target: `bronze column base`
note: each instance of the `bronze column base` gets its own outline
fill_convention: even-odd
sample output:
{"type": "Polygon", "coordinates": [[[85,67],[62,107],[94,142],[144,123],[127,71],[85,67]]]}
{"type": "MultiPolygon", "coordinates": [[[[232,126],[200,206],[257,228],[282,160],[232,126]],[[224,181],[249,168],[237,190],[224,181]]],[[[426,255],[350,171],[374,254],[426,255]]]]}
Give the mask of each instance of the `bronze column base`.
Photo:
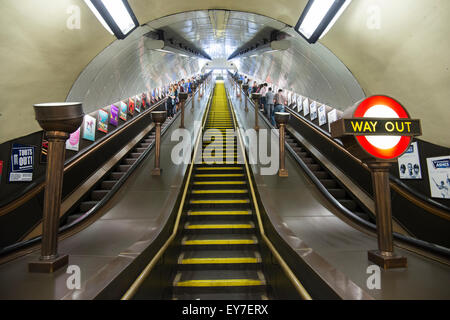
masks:
{"type": "Polygon", "coordinates": [[[378,250],[371,250],[369,251],[368,252],[368,260],[376,264],[382,268],[386,270],[388,269],[401,268],[406,268],[407,266],[407,258],[402,256],[396,255],[395,253],[391,252],[382,252],[378,250]]]}
{"type": "Polygon", "coordinates": [[[369,161],[367,164],[371,171],[374,196],[376,214],[376,218],[378,245],[378,250],[368,251],[368,259],[384,269],[399,268],[403,268],[407,267],[407,258],[394,254],[392,223],[391,200],[390,195],[389,174],[390,162],[382,161],[369,161]]]}
{"type": "Polygon", "coordinates": [[[42,257],[40,257],[38,261],[33,261],[28,264],[28,268],[29,272],[38,273],[52,273],[61,268],[67,265],[68,265],[69,257],[68,255],[56,255],[56,257],[53,257],[49,259],[42,259],[42,257]]]}

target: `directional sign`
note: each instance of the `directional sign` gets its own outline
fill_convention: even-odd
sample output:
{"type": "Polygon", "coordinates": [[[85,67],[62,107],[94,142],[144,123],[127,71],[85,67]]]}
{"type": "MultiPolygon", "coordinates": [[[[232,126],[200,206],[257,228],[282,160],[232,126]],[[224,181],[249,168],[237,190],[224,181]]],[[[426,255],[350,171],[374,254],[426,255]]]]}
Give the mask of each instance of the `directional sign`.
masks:
{"type": "MultiPolygon", "coordinates": [[[[344,144],[351,144],[355,141],[364,152],[372,157],[379,159],[392,160],[402,155],[408,148],[412,140],[412,137],[421,135],[421,127],[420,120],[411,119],[407,111],[398,101],[386,96],[373,96],[364,100],[352,108],[344,112],[343,120],[341,119],[331,125],[332,137],[344,137],[344,144]],[[354,136],[351,141],[345,138],[347,136],[354,136]]],[[[354,150],[354,146],[349,146],[354,150]]]]}

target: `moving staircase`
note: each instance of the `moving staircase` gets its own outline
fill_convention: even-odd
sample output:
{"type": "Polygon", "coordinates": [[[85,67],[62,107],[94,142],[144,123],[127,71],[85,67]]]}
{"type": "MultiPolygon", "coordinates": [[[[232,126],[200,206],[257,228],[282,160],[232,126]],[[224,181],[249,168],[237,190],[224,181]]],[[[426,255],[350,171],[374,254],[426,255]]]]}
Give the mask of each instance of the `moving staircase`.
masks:
{"type": "Polygon", "coordinates": [[[190,192],[184,204],[180,247],[171,290],[173,299],[187,300],[202,299],[235,300],[248,299],[257,300],[268,299],[268,288],[262,268],[262,261],[257,234],[257,225],[253,215],[251,199],[247,183],[245,167],[239,159],[236,135],[232,132],[234,128],[232,115],[229,108],[223,83],[217,83],[212,102],[205,126],[202,147],[202,158],[194,168],[191,179],[190,192]]]}

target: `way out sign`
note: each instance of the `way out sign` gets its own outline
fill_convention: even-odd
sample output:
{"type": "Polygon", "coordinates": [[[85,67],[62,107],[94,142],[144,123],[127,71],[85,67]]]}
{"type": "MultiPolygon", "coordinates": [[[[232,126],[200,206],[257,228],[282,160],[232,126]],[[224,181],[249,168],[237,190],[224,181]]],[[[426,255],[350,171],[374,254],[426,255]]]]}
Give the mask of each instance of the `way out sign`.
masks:
{"type": "Polygon", "coordinates": [[[421,135],[421,127],[420,120],[411,119],[406,109],[398,101],[386,96],[373,96],[358,103],[353,107],[344,112],[343,118],[331,124],[331,133],[333,138],[342,138],[343,142],[347,149],[361,159],[365,159],[372,158],[386,160],[392,160],[397,158],[407,151],[412,141],[412,137],[421,135]]]}

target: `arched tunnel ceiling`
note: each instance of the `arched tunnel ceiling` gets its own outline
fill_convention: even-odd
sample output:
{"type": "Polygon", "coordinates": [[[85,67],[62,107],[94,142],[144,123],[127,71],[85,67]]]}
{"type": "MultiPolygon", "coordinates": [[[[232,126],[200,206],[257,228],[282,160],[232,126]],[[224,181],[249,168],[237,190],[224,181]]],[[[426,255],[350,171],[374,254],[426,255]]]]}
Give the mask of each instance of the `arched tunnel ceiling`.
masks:
{"type": "Polygon", "coordinates": [[[285,24],[265,16],[242,12],[218,10],[205,10],[177,14],[154,20],[141,27],[124,41],[116,41],[93,60],[76,81],[68,97],[68,101],[82,101],[85,111],[90,112],[109,104],[165,84],[176,79],[184,78],[198,71],[204,62],[194,59],[182,58],[176,55],[145,49],[152,40],[142,35],[155,30],[163,30],[168,34],[179,35],[189,42],[201,48],[213,58],[213,62],[226,58],[235,50],[262,33],[267,35],[272,30],[280,30],[289,35],[291,47],[283,52],[267,53],[254,58],[236,59],[232,60],[241,72],[248,74],[253,79],[260,79],[301,94],[342,110],[364,97],[363,91],[351,73],[330,51],[320,44],[311,46],[285,24]]]}
{"type": "MultiPolygon", "coordinates": [[[[450,147],[449,130],[441,130],[449,125],[448,102],[450,98],[449,54],[450,50],[450,0],[413,1],[409,0],[357,0],[352,3],[333,28],[320,42],[331,51],[350,69],[367,94],[380,93],[389,94],[404,103],[412,115],[423,120],[424,140],[450,147]]],[[[105,31],[81,0],[41,0],[38,7],[34,0],[5,0],[2,4],[0,24],[0,67],[6,76],[0,78],[0,93],[3,98],[3,105],[0,109],[0,143],[13,138],[39,130],[32,109],[32,104],[37,102],[65,100],[75,80],[93,58],[114,41],[114,37],[105,31]],[[81,29],[67,29],[67,22],[73,13],[71,5],[80,9],[81,29]]],[[[294,26],[308,0],[293,1],[289,0],[269,1],[265,0],[225,1],[221,0],[159,1],[129,0],[140,24],[180,12],[210,9],[224,9],[256,13],[270,17],[289,25],[294,26]]]]}

